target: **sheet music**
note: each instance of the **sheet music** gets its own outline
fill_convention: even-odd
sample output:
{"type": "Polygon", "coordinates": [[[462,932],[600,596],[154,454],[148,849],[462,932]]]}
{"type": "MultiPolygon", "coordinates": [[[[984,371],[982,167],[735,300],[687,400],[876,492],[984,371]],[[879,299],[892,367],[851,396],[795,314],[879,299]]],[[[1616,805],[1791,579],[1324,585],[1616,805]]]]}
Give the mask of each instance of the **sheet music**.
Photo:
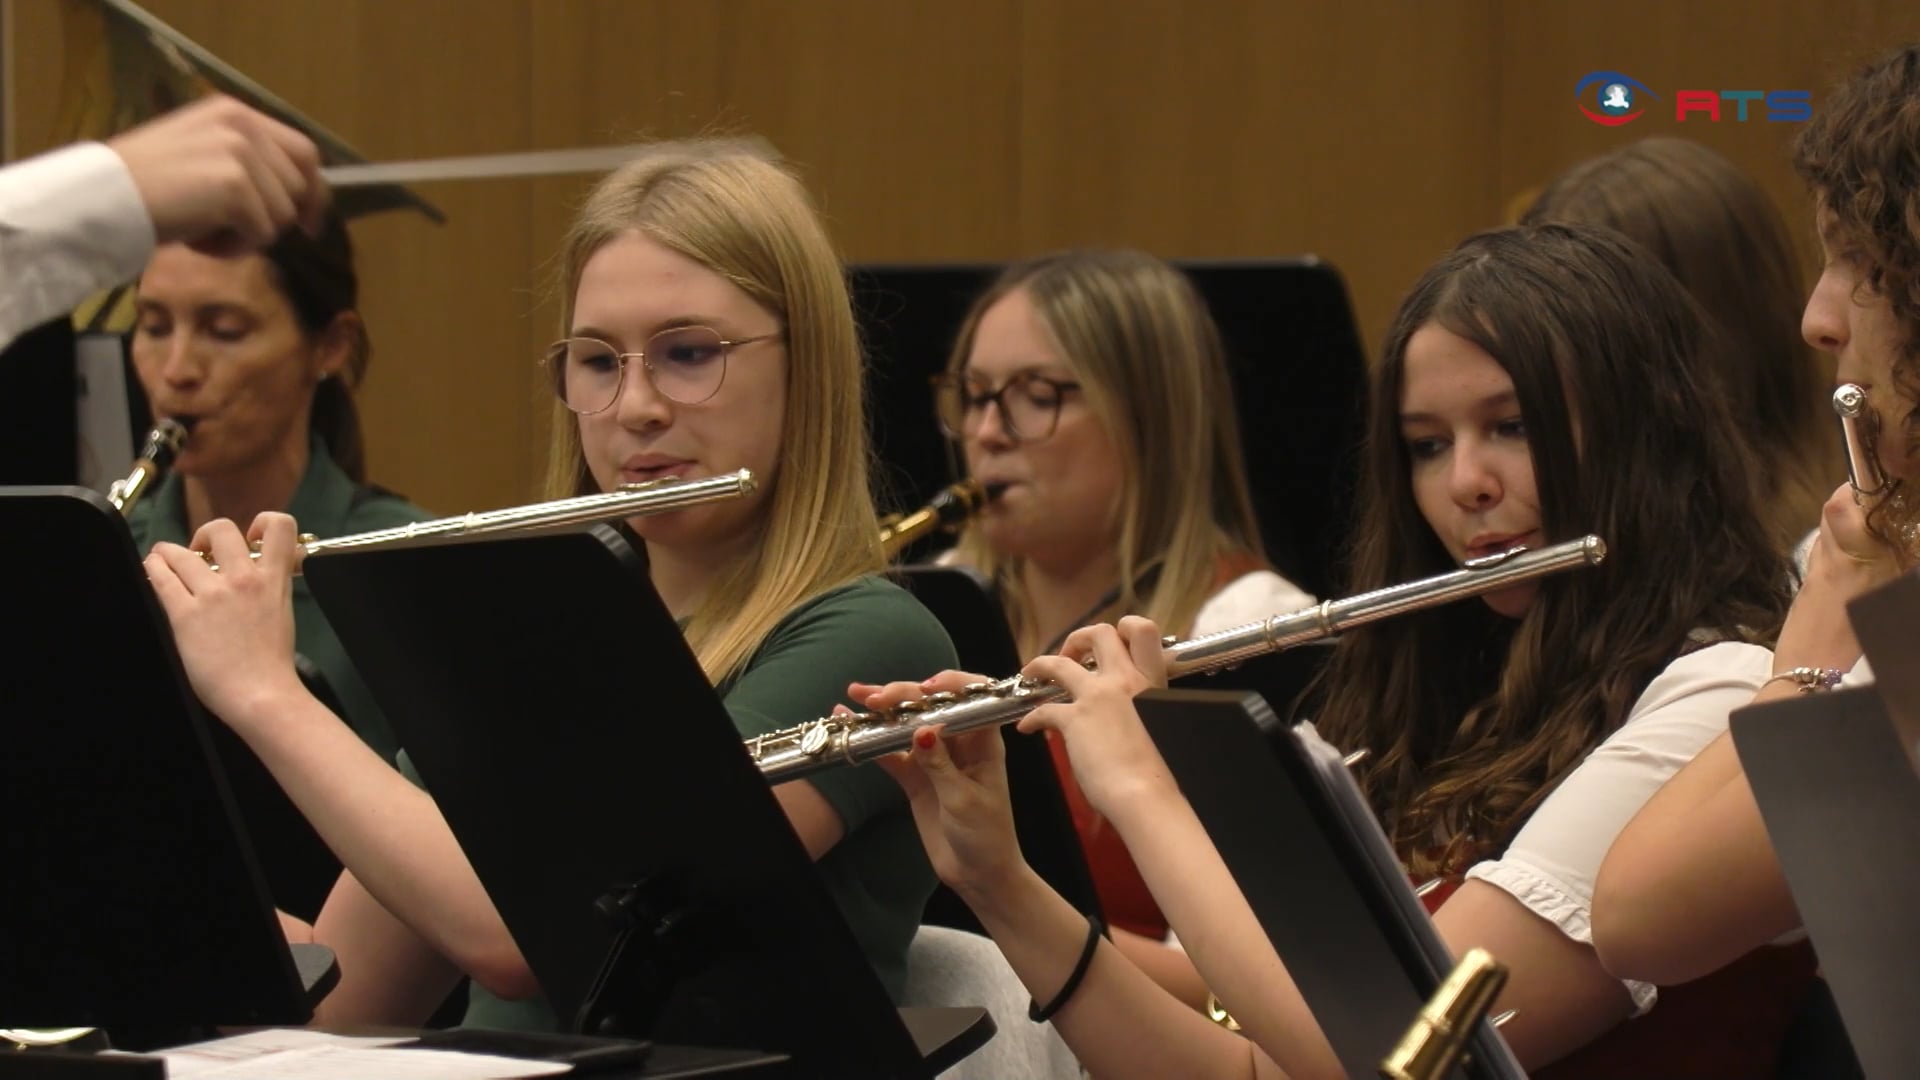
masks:
{"type": "Polygon", "coordinates": [[[175,1048],[156,1055],[165,1058],[169,1080],[333,1080],[375,1076],[397,1080],[437,1078],[444,1080],[506,1080],[571,1072],[570,1064],[448,1051],[400,1048],[410,1037],[351,1037],[304,1029],[270,1029],[175,1048]]]}
{"type": "Polygon", "coordinates": [[[1403,930],[1419,943],[1424,953],[1433,960],[1437,975],[1443,979],[1453,964],[1423,905],[1413,891],[1406,874],[1378,820],[1338,750],[1319,736],[1309,720],[1295,725],[1294,733],[1315,769],[1316,779],[1339,815],[1349,848],[1360,851],[1366,858],[1367,870],[1394,903],[1394,911],[1403,930]]]}
{"type": "MultiPolygon", "coordinates": [[[[1345,762],[1342,753],[1320,737],[1309,720],[1294,725],[1292,733],[1314,770],[1314,779],[1337,814],[1346,846],[1363,854],[1368,872],[1380,885],[1380,894],[1391,898],[1392,913],[1404,934],[1417,944],[1434,971],[1437,985],[1454,968],[1452,956],[1411,884],[1378,819],[1345,762]]],[[[1484,1059],[1477,1064],[1483,1075],[1523,1080],[1526,1075],[1503,1038],[1483,1020],[1474,1046],[1484,1059]]]]}

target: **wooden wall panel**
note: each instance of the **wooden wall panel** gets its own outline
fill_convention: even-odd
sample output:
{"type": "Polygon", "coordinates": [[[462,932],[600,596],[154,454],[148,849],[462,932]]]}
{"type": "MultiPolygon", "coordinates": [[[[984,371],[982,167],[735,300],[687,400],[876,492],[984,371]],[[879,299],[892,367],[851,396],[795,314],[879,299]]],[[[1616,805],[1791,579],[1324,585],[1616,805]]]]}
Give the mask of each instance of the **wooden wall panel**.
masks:
{"type": "Polygon", "coordinates": [[[1391,6],[1396,16],[1383,19],[1374,5],[1112,5],[1100,0],[1048,0],[1028,6],[1023,88],[1021,224],[1030,246],[1128,244],[1168,257],[1320,255],[1338,266],[1350,282],[1366,340],[1372,342],[1400,295],[1424,266],[1489,213],[1495,193],[1485,167],[1496,147],[1491,101],[1496,83],[1491,0],[1391,6]]]}
{"type": "Polygon", "coordinates": [[[1675,89],[1801,89],[1811,91],[1815,107],[1832,86],[1879,50],[1920,37],[1920,9],[1878,0],[1846,0],[1819,6],[1776,0],[1679,5],[1636,0],[1602,6],[1502,3],[1499,35],[1503,85],[1500,98],[1498,180],[1503,200],[1516,200],[1571,164],[1646,136],[1683,136],[1713,147],[1750,174],[1779,204],[1810,271],[1816,251],[1804,192],[1790,165],[1790,144],[1802,124],[1766,122],[1757,108],[1743,124],[1730,111],[1717,123],[1698,116],[1681,123],[1674,116],[1675,89]],[[1615,129],[1592,123],[1578,113],[1572,100],[1576,80],[1594,69],[1629,74],[1661,96],[1641,118],[1615,129]]]}
{"type": "MultiPolygon", "coordinates": [[[[802,170],[852,260],[1002,259],[1074,244],[1135,245],[1171,258],[1320,254],[1346,274],[1369,348],[1412,278],[1462,235],[1501,222],[1515,196],[1580,158],[1648,133],[1681,133],[1708,142],[1751,171],[1782,206],[1806,247],[1804,199],[1785,162],[1792,124],[1672,123],[1670,90],[1690,87],[1824,90],[1867,53],[1920,34],[1920,10],[1894,0],[1839,0],[1817,8],[1784,0],[1586,4],[1486,0],[1332,5],[1223,0],[1176,6],[1137,0],[805,0],[145,0],[150,9],[378,160],[554,147],[721,130],[765,134],[802,170]],[[1570,99],[1574,80],[1597,67],[1625,71],[1667,96],[1667,111],[1613,131],[1580,118],[1570,99]]],[[[451,218],[444,227],[407,213],[374,215],[354,227],[377,358],[362,398],[376,477],[440,511],[479,509],[527,499],[543,465],[548,404],[534,361],[556,327],[548,277],[561,233],[588,180],[552,179],[420,186],[451,218]]],[[[9,9],[8,74],[15,94],[9,152],[22,155],[49,145],[63,58],[55,0],[0,0],[9,9]]]]}

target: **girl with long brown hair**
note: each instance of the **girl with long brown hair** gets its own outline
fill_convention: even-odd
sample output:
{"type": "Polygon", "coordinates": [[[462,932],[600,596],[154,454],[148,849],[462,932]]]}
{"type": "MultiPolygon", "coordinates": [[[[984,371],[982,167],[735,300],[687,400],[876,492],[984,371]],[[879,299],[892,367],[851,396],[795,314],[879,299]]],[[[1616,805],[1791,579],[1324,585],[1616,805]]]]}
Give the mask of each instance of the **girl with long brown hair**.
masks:
{"type": "MultiPolygon", "coordinates": [[[[1553,226],[1491,232],[1467,240],[1423,277],[1400,308],[1376,371],[1351,588],[1358,591],[1441,573],[1472,557],[1599,533],[1612,549],[1604,565],[1347,631],[1306,705],[1321,734],[1342,749],[1369,748],[1359,779],[1413,877],[1445,880],[1429,897],[1440,934],[1454,952],[1484,946],[1512,970],[1498,1008],[1518,1010],[1502,1032],[1534,1075],[1745,1075],[1771,1052],[1766,1029],[1803,972],[1748,980],[1747,1013],[1720,1030],[1649,984],[1623,982],[1601,969],[1587,934],[1592,877],[1611,837],[1658,786],[1713,737],[1766,676],[1770,635],[1787,606],[1787,562],[1765,531],[1734,420],[1692,356],[1706,332],[1696,306],[1665,270],[1611,231],[1553,226]]],[[[997,739],[966,734],[945,743],[930,733],[887,765],[908,790],[935,869],[974,909],[1013,968],[1093,1075],[1339,1076],[1339,1067],[1307,1008],[1141,726],[1130,696],[1165,679],[1158,627],[1141,618],[1076,631],[1060,654],[1031,662],[1026,673],[1065,685],[1073,703],[1036,709],[1022,726],[1061,732],[1083,789],[1120,831],[1196,965],[1254,1043],[1229,1034],[1160,992],[1023,865],[1008,825],[997,739]],[[1070,976],[1090,940],[1092,961],[1070,976]]],[[[922,684],[854,688],[873,706],[959,686],[971,676],[948,674],[922,684]]]]}

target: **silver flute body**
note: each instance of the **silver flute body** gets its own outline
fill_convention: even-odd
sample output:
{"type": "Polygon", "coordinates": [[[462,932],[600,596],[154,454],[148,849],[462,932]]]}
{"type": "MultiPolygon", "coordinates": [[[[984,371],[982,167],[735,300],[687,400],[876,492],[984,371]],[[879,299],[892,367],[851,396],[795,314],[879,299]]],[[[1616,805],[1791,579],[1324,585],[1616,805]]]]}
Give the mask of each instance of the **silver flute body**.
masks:
{"type": "MultiPolygon", "coordinates": [[[[623,486],[615,491],[432,520],[332,538],[301,534],[297,543],[302,557],[380,547],[403,547],[456,537],[509,532],[528,532],[663,513],[752,494],[757,483],[750,470],[744,469],[696,480],[668,478],[623,486]]],[[[216,572],[220,568],[210,552],[198,552],[216,572]]],[[[260,559],[260,541],[250,543],[250,558],[260,559]]]]}
{"type": "Polygon", "coordinates": [[[615,491],[450,517],[333,538],[302,539],[301,545],[306,555],[371,547],[400,547],[410,542],[498,532],[528,531],[615,520],[626,517],[662,513],[749,494],[756,488],[751,471],[744,469],[698,480],[665,479],[624,486],[615,491]]]}
{"type": "MultiPolygon", "coordinates": [[[[1462,569],[1341,599],[1325,601],[1310,608],[1170,644],[1165,651],[1168,677],[1227,668],[1247,659],[1332,636],[1343,629],[1493,591],[1536,578],[1603,562],[1608,548],[1598,536],[1588,536],[1535,550],[1517,550],[1468,561],[1462,569]]],[[[910,747],[916,729],[940,723],[948,735],[1014,722],[1044,704],[1065,699],[1068,693],[1057,684],[1016,675],[995,681],[970,685],[961,691],[936,693],[889,711],[830,716],[747,740],[748,752],[769,782],[780,783],[839,765],[857,764],[910,747]]]]}

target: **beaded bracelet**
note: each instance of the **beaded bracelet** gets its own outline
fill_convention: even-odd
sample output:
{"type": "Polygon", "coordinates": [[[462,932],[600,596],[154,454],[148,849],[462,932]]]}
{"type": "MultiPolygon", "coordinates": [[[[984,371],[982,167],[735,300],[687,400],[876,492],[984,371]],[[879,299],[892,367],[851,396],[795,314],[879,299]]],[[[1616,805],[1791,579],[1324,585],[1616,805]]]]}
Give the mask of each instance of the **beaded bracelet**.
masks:
{"type": "Polygon", "coordinates": [[[1043,1007],[1036,1001],[1030,1002],[1029,1019],[1036,1023],[1046,1022],[1064,1005],[1082,982],[1100,941],[1105,934],[1105,927],[1099,919],[1089,916],[1088,921],[1088,935],[1081,954],[1074,968],[1063,986],[1051,1001],[1043,1007]]]}
{"type": "Polygon", "coordinates": [[[1795,683],[1800,693],[1812,693],[1818,691],[1831,691],[1839,686],[1845,674],[1841,669],[1829,667],[1823,668],[1800,666],[1772,676],[1763,683],[1763,687],[1777,681],[1786,680],[1795,683]]]}

